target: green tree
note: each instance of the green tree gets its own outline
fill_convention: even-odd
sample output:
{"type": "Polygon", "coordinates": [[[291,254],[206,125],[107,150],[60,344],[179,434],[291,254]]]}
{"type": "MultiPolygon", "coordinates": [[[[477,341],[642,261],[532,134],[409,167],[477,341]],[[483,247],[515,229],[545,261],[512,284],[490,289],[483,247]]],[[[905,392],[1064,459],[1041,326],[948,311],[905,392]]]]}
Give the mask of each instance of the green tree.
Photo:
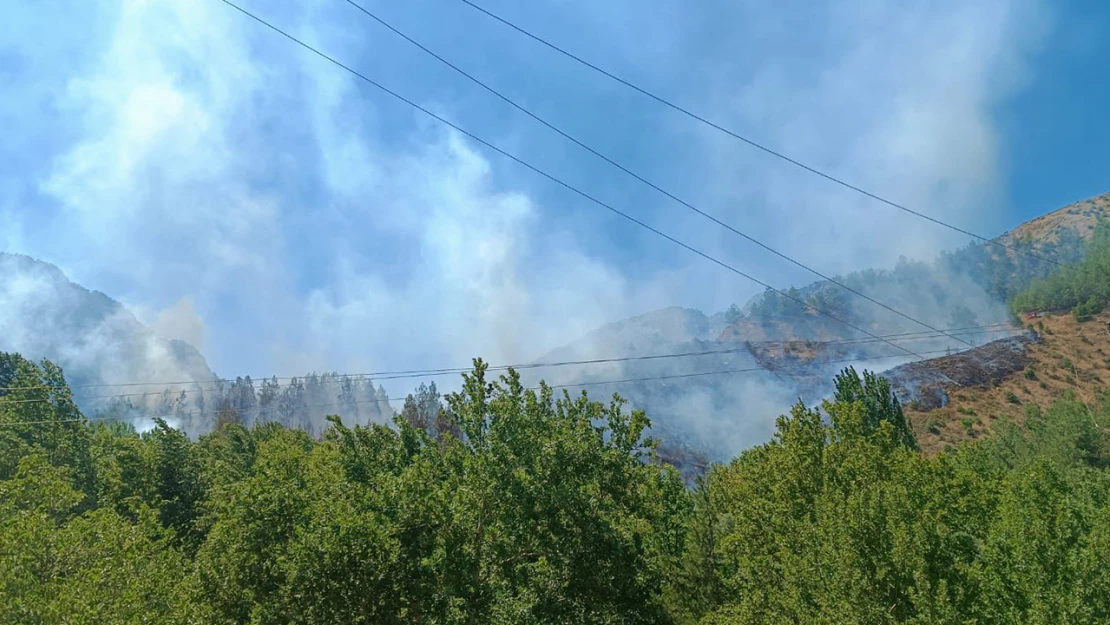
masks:
{"type": "Polygon", "coordinates": [[[861,402],[866,415],[862,425],[864,435],[872,433],[884,422],[889,423],[893,429],[895,439],[910,449],[917,449],[916,439],[911,427],[905,417],[900,403],[894,394],[887,379],[865,370],[862,377],[850,366],[835,377],[835,400],[839,403],[861,402]]]}
{"type": "Polygon", "coordinates": [[[155,421],[155,428],[143,435],[143,440],[151,447],[150,469],[154,482],[155,505],[159,511],[159,518],[164,526],[173,530],[178,541],[190,552],[195,551],[202,539],[198,522],[201,507],[206,495],[199,464],[193,446],[181,431],[172,428],[163,420],[158,417],[155,421]]]}
{"type": "MultiPolygon", "coordinates": [[[[5,436],[11,440],[11,450],[37,450],[45,455],[52,465],[69,468],[75,487],[85,495],[85,506],[95,505],[96,486],[88,432],[85,419],[75,404],[61,369],[47,360],[37,365],[16,354],[0,353],[0,390],[0,407],[0,426],[7,430],[5,436]],[[16,437],[23,445],[13,445],[16,437]]],[[[18,457],[9,457],[6,464],[10,469],[18,457]]]]}
{"type": "Polygon", "coordinates": [[[743,317],[743,311],[734,303],[729,306],[725,313],[725,321],[729,324],[734,324],[740,321],[743,317]]]}

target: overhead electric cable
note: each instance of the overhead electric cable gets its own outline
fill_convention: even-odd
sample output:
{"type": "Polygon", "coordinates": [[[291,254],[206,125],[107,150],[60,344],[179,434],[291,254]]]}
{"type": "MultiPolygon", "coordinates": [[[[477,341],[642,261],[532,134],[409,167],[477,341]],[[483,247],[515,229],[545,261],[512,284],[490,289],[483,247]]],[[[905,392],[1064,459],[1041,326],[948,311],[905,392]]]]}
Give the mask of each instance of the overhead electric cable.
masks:
{"type": "MultiPolygon", "coordinates": [[[[944,331],[894,308],[777,250],[708,213],[648,180],[544,119],[435,52],[352,0],[345,1],[376,22],[490,93],[549,129],[582,148],[629,176],[688,209],[773,254],[845,290],[886,310],[931,330],[944,333],[944,331]]],[[[953,336],[948,336],[969,346],[973,344],[953,336]]]]}
{"type": "MultiPolygon", "coordinates": [[[[946,334],[927,332],[910,332],[882,335],[883,341],[867,338],[823,340],[794,339],[788,340],[746,341],[742,347],[635,356],[493,365],[488,366],[489,371],[523,370],[678,358],[746,353],[752,347],[771,348],[796,344],[818,347],[846,345],[857,346],[889,341],[918,341],[944,338],[949,333],[958,333],[965,336],[1011,332],[1016,330],[1010,323],[1000,322],[991,324],[946,329],[946,334]]],[[[135,393],[121,393],[97,396],[82,396],[83,400],[158,396],[170,393],[175,397],[186,393],[219,391],[222,387],[249,378],[254,382],[307,380],[312,374],[299,376],[241,376],[237,379],[221,378],[211,381],[164,381],[92,384],[67,386],[70,390],[77,389],[132,387],[140,386],[163,387],[161,390],[135,393]],[[193,388],[177,389],[165,388],[174,385],[189,385],[193,388]],[[222,385],[211,386],[214,382],[222,385]]],[[[328,384],[338,384],[354,380],[376,381],[453,375],[470,372],[472,367],[430,369],[336,374],[330,373],[317,375],[328,384]]],[[[51,385],[0,387],[0,392],[44,390],[55,390],[51,385]]],[[[0,396],[0,406],[6,402],[0,396]]],[[[6,403],[19,403],[19,399],[6,403]]]]}
{"type": "Polygon", "coordinates": [[[836,184],[884,204],[941,226],[1007,250],[1059,266],[1066,265],[1059,261],[988,238],[920,212],[864,189],[739,134],[684,107],[674,103],[571,52],[468,0],[458,0],[475,10],[551,49],[671,109],[757,149],[836,184]]]}
{"type": "MultiPolygon", "coordinates": [[[[561,389],[650,381],[742,373],[768,371],[762,367],[749,367],[751,368],[729,369],[690,373],[595,381],[591,381],[553,385],[546,385],[552,389],[561,389]]],[[[0,422],[0,427],[5,426],[32,425],[94,421],[123,420],[118,417],[84,417],[80,419],[29,421],[12,421],[0,422]]],[[[211,411],[194,411],[152,416],[142,415],[132,418],[161,419],[179,418],[185,416],[203,416],[223,411],[244,412],[238,407],[225,407],[211,411]]],[[[406,401],[408,398],[394,398],[382,400],[373,399],[305,405],[298,408],[315,408],[367,403],[391,403],[397,401],[406,401]]],[[[905,357],[900,355],[883,355],[881,356],[846,358],[820,361],[815,361],[811,364],[833,364],[847,362],[857,362],[905,357]]],[[[947,350],[924,351],[923,354],[942,354],[947,350]]],[[[799,377],[803,374],[777,372],[788,377],[799,377]]],[[[540,390],[539,386],[525,388],[533,391],[540,390]]],[[[42,402],[51,401],[43,398],[42,402]]],[[[0,407],[5,403],[0,400],[0,407]]]]}
{"type": "MultiPolygon", "coordinates": [[[[875,334],[809,304],[803,300],[777,288],[654,227],[533,165],[390,89],[305,42],[241,7],[229,0],[219,0],[250,18],[387,94],[492,150],[589,201],[705,259],[795,302],[816,313],[838,322],[851,329],[873,338],[880,338],[875,334]]],[[[922,356],[891,342],[887,342],[893,347],[917,358],[922,356]]]]}

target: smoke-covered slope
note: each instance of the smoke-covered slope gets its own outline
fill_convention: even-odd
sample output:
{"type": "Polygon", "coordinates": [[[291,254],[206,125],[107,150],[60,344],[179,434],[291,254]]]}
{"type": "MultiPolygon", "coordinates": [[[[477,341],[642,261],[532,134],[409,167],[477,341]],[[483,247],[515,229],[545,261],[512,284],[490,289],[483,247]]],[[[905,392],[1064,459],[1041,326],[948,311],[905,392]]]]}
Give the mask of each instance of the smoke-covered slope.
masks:
{"type": "MultiPolygon", "coordinates": [[[[608,359],[601,363],[529,368],[521,373],[528,385],[543,379],[574,393],[584,390],[596,398],[618,393],[652,416],[654,434],[664,439],[671,454],[686,447],[719,459],[770,436],[775,418],[797,399],[813,402],[830,393],[832,374],[848,365],[882,371],[919,357],[942,355],[1017,333],[1009,324],[1008,298],[1057,266],[989,244],[974,244],[927,262],[903,261],[893,268],[856,272],[836,280],[957,338],[951,338],[824,281],[786,290],[786,296],[768,290],[743,305],[711,315],[674,306],[612,323],[537,359],[541,363],[608,359]],[[835,317],[886,340],[878,340],[831,318],[835,317]]],[[[325,414],[338,413],[352,423],[383,419],[393,413],[386,392],[369,380],[350,379],[332,374],[284,381],[217,381],[197,349],[185,343],[160,339],[115,300],[72,283],[56,267],[24,256],[0,253],[0,350],[15,351],[33,359],[48,358],[64,367],[84,410],[105,409],[104,396],[120,392],[87,387],[98,384],[152,384],[136,390],[159,392],[151,397],[114,402],[105,415],[175,414],[191,433],[206,431],[224,418],[250,424],[273,419],[319,433],[325,414]],[[152,382],[193,381],[166,393],[152,382]]],[[[1081,259],[1095,222],[1110,213],[1110,194],[1072,205],[1031,221],[998,238],[1007,245],[1066,263],[1081,259]]]]}
{"type": "Polygon", "coordinates": [[[1079,260],[1098,220],[1110,217],[1109,194],[1073,204],[1021,225],[997,239],[1006,246],[1035,254],[1025,255],[994,245],[977,242],[928,262],[902,260],[895,268],[860,271],[836,279],[841,283],[923,323],[958,337],[953,339],[824,280],[786,291],[786,296],[770,290],[711,318],[696,310],[671,308],[612,323],[540,359],[547,362],[577,358],[632,358],[700,352],[719,353],[544,370],[536,375],[561,384],[594,383],[600,380],[625,380],[616,384],[582,386],[592,392],[618,392],[651,415],[658,434],[686,440],[714,455],[734,453],[738,447],[764,440],[775,417],[797,398],[812,402],[831,392],[831,375],[847,365],[882,371],[911,360],[914,356],[937,357],[1015,334],[1006,302],[1058,266],[1035,255],[1068,264],[1079,260]],[[884,342],[852,329],[832,316],[889,341],[884,342]]]}
{"type": "Polygon", "coordinates": [[[140,384],[171,381],[209,383],[216,377],[198,350],[186,342],[159,338],[123,306],[103,293],[89,290],[71,281],[55,266],[27,256],[0,253],[0,351],[17,352],[30,359],[49,359],[63,368],[80,406],[86,410],[96,409],[110,389],[93,386],[105,384],[140,384]]]}
{"type": "Polygon", "coordinates": [[[556,349],[543,356],[539,361],[548,362],[594,358],[617,352],[631,353],[640,352],[647,353],[670,348],[694,340],[707,340],[715,338],[714,330],[720,332],[720,322],[717,328],[711,327],[710,318],[700,311],[678,307],[669,307],[605,325],[591,332],[581,339],[556,349]]]}
{"type": "Polygon", "coordinates": [[[385,420],[393,414],[386,391],[368,378],[352,378],[332,373],[280,380],[218,379],[198,350],[187,342],[160,338],[117,301],[100,292],[91,291],[69,280],[58,267],[27,256],[0,253],[0,351],[18,353],[31,360],[47,359],[62,367],[80,408],[89,415],[128,421],[141,428],[151,426],[153,417],[159,417],[195,436],[212,430],[220,422],[226,421],[249,425],[272,420],[319,435],[326,428],[325,417],[335,413],[351,424],[385,420]]]}

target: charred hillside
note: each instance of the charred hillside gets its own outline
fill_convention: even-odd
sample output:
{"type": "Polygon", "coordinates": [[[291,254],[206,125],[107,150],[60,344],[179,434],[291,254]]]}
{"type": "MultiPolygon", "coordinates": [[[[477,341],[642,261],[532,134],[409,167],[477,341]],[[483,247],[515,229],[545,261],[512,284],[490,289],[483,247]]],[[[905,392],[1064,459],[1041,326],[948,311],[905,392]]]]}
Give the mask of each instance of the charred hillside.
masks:
{"type": "Polygon", "coordinates": [[[1048,315],[1034,321],[1024,334],[951,356],[904,365],[887,373],[905,408],[923,449],[935,451],[963,440],[982,438],[1004,422],[1024,423],[1029,411],[1043,411],[1061,398],[1074,397],[1090,404],[1100,403],[1099,389],[1108,381],[1107,372],[1110,367],[1110,336],[1106,332],[1105,320],[1096,318],[1081,322],[1071,315],[1048,315]]]}
{"type": "Polygon", "coordinates": [[[906,398],[936,408],[950,401],[946,387],[961,384],[972,387],[1024,370],[1022,358],[1032,339],[1019,336],[1008,303],[1060,267],[1084,259],[1100,219],[1110,216],[1110,194],[1067,206],[1021,226],[999,238],[1006,246],[1033,254],[1014,253],[984,242],[941,254],[931,262],[903,260],[891,268],[860,271],[837,277],[836,281],[924,323],[918,323],[864,299],[831,282],[818,281],[802,287],[761,293],[747,302],[711,316],[686,309],[666,309],[611,324],[539,360],[546,361],[581,357],[614,359],[674,355],[702,351],[707,355],[650,361],[616,362],[603,366],[541,372],[538,376],[563,384],[595,384],[609,379],[620,383],[580,387],[601,394],[617,392],[650,414],[658,433],[696,446],[721,447],[750,444],[770,431],[770,416],[760,421],[752,413],[777,414],[799,398],[812,404],[830,393],[832,376],[848,364],[881,372],[911,360],[905,350],[924,356],[942,356],[973,350],[969,357],[933,360],[915,368],[896,370],[906,386],[906,398]],[[835,317],[870,333],[863,334],[829,317],[835,317]]]}
{"type": "Polygon", "coordinates": [[[982,346],[951,355],[929,360],[912,362],[893,368],[884,374],[890,381],[897,397],[905,405],[927,411],[946,406],[949,402],[948,388],[972,388],[983,389],[997,386],[1011,376],[1024,370],[1029,361],[1028,347],[1042,339],[1034,333],[1030,332],[1022,335],[996,340],[982,346]]]}

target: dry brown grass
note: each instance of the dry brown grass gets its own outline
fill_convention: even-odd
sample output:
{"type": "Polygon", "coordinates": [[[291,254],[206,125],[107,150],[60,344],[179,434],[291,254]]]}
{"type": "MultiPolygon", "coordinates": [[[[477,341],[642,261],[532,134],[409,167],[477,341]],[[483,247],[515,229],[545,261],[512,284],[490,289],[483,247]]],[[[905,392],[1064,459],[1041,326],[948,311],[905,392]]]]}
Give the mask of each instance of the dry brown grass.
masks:
{"type": "Polygon", "coordinates": [[[1001,242],[1008,245],[1016,241],[1027,239],[1041,243],[1056,241],[1064,230],[1073,230],[1085,238],[1090,237],[1099,218],[1110,218],[1110,193],[1080,201],[1024,223],[1013,230],[1004,234],[997,239],[1001,242]]]}
{"type": "Polygon", "coordinates": [[[1030,380],[1023,371],[1013,374],[997,385],[989,387],[945,387],[950,399],[948,406],[930,411],[915,410],[907,407],[906,414],[914,429],[923,450],[935,452],[963,440],[982,437],[1004,416],[1022,424],[1025,404],[1033,403],[1045,409],[1069,390],[1084,402],[1096,402],[1096,393],[1110,378],[1110,337],[1105,330],[1105,321],[1095,320],[1078,324],[1071,315],[1055,315],[1041,318],[1043,341],[1029,347],[1029,368],[1035,377],[1030,380]]]}

